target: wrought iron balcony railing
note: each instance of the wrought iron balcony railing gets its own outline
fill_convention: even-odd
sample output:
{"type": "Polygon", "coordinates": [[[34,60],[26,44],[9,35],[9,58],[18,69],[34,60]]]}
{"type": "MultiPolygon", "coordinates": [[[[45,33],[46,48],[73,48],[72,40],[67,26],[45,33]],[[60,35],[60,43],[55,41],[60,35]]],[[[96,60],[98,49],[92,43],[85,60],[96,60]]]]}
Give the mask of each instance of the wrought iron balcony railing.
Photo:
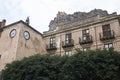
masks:
{"type": "Polygon", "coordinates": [[[89,44],[93,42],[92,37],[93,36],[89,35],[81,38],[79,38],[79,44],[82,44],[80,45],[85,44],[89,44]]]}
{"type": "Polygon", "coordinates": [[[100,39],[101,41],[110,39],[114,39],[115,38],[115,34],[113,30],[110,30],[105,32],[99,33],[100,39]]]}
{"type": "Polygon", "coordinates": [[[74,46],[74,40],[73,39],[69,39],[69,40],[62,41],[62,46],[63,48],[72,47],[74,46]]]}
{"type": "Polygon", "coordinates": [[[53,50],[57,50],[57,44],[55,43],[47,45],[46,46],[46,50],[48,51],[53,50]]]}

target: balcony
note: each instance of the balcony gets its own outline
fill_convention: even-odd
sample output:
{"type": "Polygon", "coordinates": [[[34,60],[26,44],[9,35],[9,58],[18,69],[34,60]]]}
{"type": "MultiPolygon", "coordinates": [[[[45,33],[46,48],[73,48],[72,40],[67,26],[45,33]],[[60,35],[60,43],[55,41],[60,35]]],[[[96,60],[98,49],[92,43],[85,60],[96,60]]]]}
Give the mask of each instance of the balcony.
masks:
{"type": "Polygon", "coordinates": [[[55,43],[53,44],[46,45],[46,50],[48,51],[53,50],[57,50],[57,44],[55,43]]]}
{"type": "Polygon", "coordinates": [[[92,37],[93,36],[89,35],[88,36],[80,38],[79,39],[79,44],[83,45],[84,44],[89,44],[93,42],[92,37]]]}
{"type": "Polygon", "coordinates": [[[62,46],[63,48],[72,47],[74,46],[74,40],[73,39],[69,39],[69,40],[62,41],[62,46]]]}
{"type": "Polygon", "coordinates": [[[105,40],[114,39],[115,38],[115,34],[113,30],[110,30],[105,32],[99,33],[100,39],[101,41],[105,40]]]}

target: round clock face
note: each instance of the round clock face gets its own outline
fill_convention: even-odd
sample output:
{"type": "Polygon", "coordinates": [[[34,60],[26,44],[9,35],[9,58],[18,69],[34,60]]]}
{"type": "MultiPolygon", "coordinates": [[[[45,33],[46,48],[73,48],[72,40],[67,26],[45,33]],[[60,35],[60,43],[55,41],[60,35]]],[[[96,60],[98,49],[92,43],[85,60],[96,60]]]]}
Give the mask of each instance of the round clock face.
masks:
{"type": "Polygon", "coordinates": [[[11,39],[12,38],[16,35],[16,29],[12,29],[14,30],[11,30],[10,35],[11,39]]]}
{"type": "Polygon", "coordinates": [[[26,40],[30,39],[30,33],[27,31],[24,32],[24,37],[26,40]]]}

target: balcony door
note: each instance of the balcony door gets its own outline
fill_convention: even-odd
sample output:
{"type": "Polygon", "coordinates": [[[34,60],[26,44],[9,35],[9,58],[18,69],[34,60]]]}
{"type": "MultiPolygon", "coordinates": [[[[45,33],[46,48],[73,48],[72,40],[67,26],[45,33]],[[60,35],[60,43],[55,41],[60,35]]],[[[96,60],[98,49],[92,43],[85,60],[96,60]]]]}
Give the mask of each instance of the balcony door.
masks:
{"type": "Polygon", "coordinates": [[[55,47],[56,45],[56,38],[55,37],[51,37],[50,40],[50,47],[55,47]]]}
{"type": "Polygon", "coordinates": [[[102,26],[103,34],[104,37],[108,37],[111,36],[111,31],[110,24],[106,24],[108,25],[104,25],[102,26]]]}
{"type": "Polygon", "coordinates": [[[86,30],[82,30],[83,41],[89,40],[89,29],[84,29],[86,30]]]}
{"type": "Polygon", "coordinates": [[[72,37],[71,33],[67,34],[66,33],[65,40],[66,45],[67,44],[71,43],[71,39],[72,37]]]}

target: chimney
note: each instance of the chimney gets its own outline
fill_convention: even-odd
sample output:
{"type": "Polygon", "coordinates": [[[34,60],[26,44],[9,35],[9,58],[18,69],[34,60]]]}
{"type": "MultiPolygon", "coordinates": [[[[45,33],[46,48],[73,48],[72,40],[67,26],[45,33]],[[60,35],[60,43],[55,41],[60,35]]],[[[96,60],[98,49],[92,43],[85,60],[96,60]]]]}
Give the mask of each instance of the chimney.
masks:
{"type": "Polygon", "coordinates": [[[26,20],[26,22],[29,26],[30,22],[29,15],[26,20]]]}
{"type": "Polygon", "coordinates": [[[6,23],[6,20],[4,18],[1,23],[0,21],[0,28],[4,27],[6,23]]]}

